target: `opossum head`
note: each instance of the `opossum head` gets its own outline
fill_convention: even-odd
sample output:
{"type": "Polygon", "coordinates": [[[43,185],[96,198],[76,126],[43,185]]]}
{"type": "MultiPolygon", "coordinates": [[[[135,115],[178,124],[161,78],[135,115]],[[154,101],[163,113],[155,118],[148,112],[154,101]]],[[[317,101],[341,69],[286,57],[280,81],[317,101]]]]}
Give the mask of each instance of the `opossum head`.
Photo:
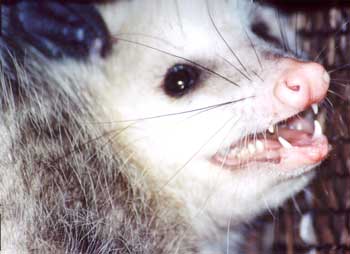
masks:
{"type": "Polygon", "coordinates": [[[137,164],[142,175],[156,179],[156,190],[174,195],[194,219],[203,214],[216,221],[226,223],[228,219],[238,222],[250,218],[268,207],[274,207],[291,195],[305,186],[310,178],[311,169],[325,158],[328,152],[328,143],[310,112],[302,113],[323,100],[328,89],[329,77],[324,68],[319,64],[301,61],[266,42],[251,32],[250,27],[254,14],[248,1],[225,0],[211,1],[195,0],[161,1],[150,0],[146,1],[119,1],[99,8],[115,40],[112,54],[102,64],[104,79],[90,81],[89,73],[79,77],[89,83],[96,102],[100,126],[115,133],[110,140],[119,154],[125,159],[125,163],[137,164]]]}

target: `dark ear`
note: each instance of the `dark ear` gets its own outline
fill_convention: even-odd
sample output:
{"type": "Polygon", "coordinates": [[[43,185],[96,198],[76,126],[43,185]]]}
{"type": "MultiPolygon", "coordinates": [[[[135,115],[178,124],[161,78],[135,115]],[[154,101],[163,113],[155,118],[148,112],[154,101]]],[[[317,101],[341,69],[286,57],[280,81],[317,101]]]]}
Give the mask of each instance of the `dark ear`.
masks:
{"type": "Polygon", "coordinates": [[[84,3],[72,1],[63,1],[49,0],[45,1],[29,0],[18,0],[16,1],[6,1],[2,3],[2,36],[9,38],[16,44],[21,46],[28,45],[34,48],[47,57],[52,58],[71,57],[81,59],[86,57],[93,53],[106,56],[111,47],[111,41],[109,32],[103,20],[92,3],[84,3]]]}
{"type": "Polygon", "coordinates": [[[294,26],[288,22],[288,14],[283,12],[271,5],[265,3],[263,4],[258,4],[252,9],[251,14],[250,27],[251,25],[251,31],[261,39],[273,45],[277,48],[281,49],[285,51],[292,51],[295,47],[296,35],[294,26]]]}

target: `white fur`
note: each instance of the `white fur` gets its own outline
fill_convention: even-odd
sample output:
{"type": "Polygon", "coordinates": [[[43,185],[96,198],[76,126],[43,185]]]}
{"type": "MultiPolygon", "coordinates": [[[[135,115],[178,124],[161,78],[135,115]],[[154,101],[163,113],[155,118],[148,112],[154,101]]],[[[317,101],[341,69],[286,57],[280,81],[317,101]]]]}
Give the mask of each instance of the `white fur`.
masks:
{"type": "MultiPolygon", "coordinates": [[[[273,164],[264,163],[253,167],[231,170],[220,168],[209,161],[212,155],[248,134],[265,130],[271,124],[298,113],[294,111],[281,112],[265,98],[271,98],[274,85],[283,68],[278,59],[265,56],[271,50],[271,46],[261,40],[249,31],[249,24],[255,7],[249,2],[234,0],[209,0],[208,5],[202,0],[173,0],[130,1],[119,1],[99,7],[103,17],[112,33],[117,39],[111,56],[97,64],[90,63],[82,64],[64,62],[50,66],[54,71],[53,75],[59,84],[68,85],[64,78],[69,77],[93,95],[93,110],[100,128],[107,132],[113,130],[119,132],[112,141],[115,150],[129,165],[136,165],[138,181],[142,184],[143,179],[154,179],[152,191],[172,198],[189,226],[196,234],[196,246],[202,254],[223,253],[229,248],[231,253],[238,253],[236,246],[241,241],[240,226],[265,210],[274,208],[305,186],[310,178],[309,169],[285,170],[273,164]],[[241,86],[236,86],[213,74],[206,73],[206,77],[196,90],[178,99],[167,97],[161,86],[163,78],[169,67],[183,60],[141,45],[129,42],[125,40],[144,44],[197,62],[225,76],[241,86]],[[247,80],[222,58],[225,58],[242,71],[245,72],[216,31],[208,15],[208,9],[224,38],[244,64],[252,81],[247,80]],[[164,115],[196,109],[248,97],[249,99],[200,113],[196,112],[145,120],[135,120],[155,116],[164,115]],[[263,65],[262,70],[246,33],[252,39],[263,65]],[[263,81],[252,73],[257,72],[263,81]]],[[[18,227],[8,221],[2,226],[6,229],[3,234],[10,234],[10,229],[18,227]]],[[[4,253],[15,253],[9,247],[4,253]]],[[[17,253],[25,253],[18,246],[17,253]]],[[[6,244],[11,245],[11,241],[5,239],[6,244]]],[[[274,52],[283,53],[274,48],[274,52]]]]}
{"type": "MultiPolygon", "coordinates": [[[[268,105],[266,98],[271,97],[271,93],[279,68],[278,61],[266,60],[261,53],[265,45],[251,34],[262,59],[264,70],[260,69],[256,58],[243,29],[248,31],[246,19],[249,4],[237,1],[209,1],[209,8],[217,27],[248,70],[258,72],[266,82],[262,82],[252,75],[253,82],[246,80],[230,66],[221,59],[225,57],[241,70],[242,68],[216,32],[209,18],[205,1],[195,0],[191,1],[146,1],[130,3],[128,15],[116,31],[117,36],[149,45],[198,62],[228,77],[242,86],[239,88],[211,74],[196,91],[179,99],[168,98],[160,87],[167,68],[181,60],[147,48],[122,41],[117,42],[114,49],[116,57],[111,57],[106,67],[109,83],[106,88],[96,92],[105,105],[105,113],[108,117],[107,121],[122,121],[185,111],[251,96],[255,98],[196,115],[196,113],[135,122],[132,126],[121,134],[122,138],[116,140],[116,148],[122,146],[131,154],[134,160],[144,162],[146,172],[157,178],[160,190],[174,193],[188,211],[189,219],[200,235],[208,240],[213,238],[212,228],[217,225],[234,227],[243,221],[247,221],[267,208],[273,208],[305,185],[304,177],[297,179],[302,172],[296,169],[291,173],[271,165],[262,165],[263,168],[252,168],[234,171],[224,170],[211,164],[208,160],[213,153],[245,135],[268,127],[269,123],[278,121],[287,116],[279,112],[273,116],[273,105],[268,105]],[[292,173],[294,180],[289,180],[292,173]]],[[[118,13],[119,4],[105,8],[110,13],[118,13]]],[[[113,27],[113,18],[106,21],[113,27]]]]}

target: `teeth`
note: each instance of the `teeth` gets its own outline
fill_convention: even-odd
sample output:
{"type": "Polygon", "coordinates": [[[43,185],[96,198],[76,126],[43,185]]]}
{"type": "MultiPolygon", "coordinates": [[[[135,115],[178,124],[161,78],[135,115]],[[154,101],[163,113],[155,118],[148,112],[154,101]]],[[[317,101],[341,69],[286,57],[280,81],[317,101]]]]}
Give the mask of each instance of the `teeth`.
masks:
{"type": "MultiPolygon", "coordinates": [[[[265,146],[263,142],[259,140],[258,140],[254,142],[256,143],[249,143],[246,148],[235,148],[230,150],[229,155],[230,156],[240,158],[244,158],[255,154],[258,153],[264,152],[265,148],[265,146]]],[[[226,152],[222,152],[221,156],[227,156],[226,152]]]]}
{"type": "Polygon", "coordinates": [[[255,155],[256,149],[255,145],[254,145],[250,143],[248,146],[248,149],[249,153],[253,155],[254,153],[255,155]]]}
{"type": "Polygon", "coordinates": [[[314,122],[314,130],[313,137],[319,137],[319,136],[323,135],[323,133],[321,125],[316,119],[314,122]]]}
{"type": "Polygon", "coordinates": [[[244,147],[238,155],[239,157],[243,157],[243,158],[248,156],[249,155],[249,151],[245,148],[244,147]]]}
{"type": "Polygon", "coordinates": [[[311,106],[313,111],[315,115],[317,115],[319,110],[318,104],[312,104],[311,106]]]}
{"type": "Polygon", "coordinates": [[[304,130],[303,129],[303,125],[301,123],[297,123],[296,129],[300,131],[304,130]]]}
{"type": "Polygon", "coordinates": [[[268,129],[268,130],[272,135],[274,132],[274,127],[272,124],[268,129]]]}
{"type": "Polygon", "coordinates": [[[234,149],[230,151],[230,155],[233,156],[237,156],[238,152],[238,150],[239,149],[235,148],[234,149]]]}
{"type": "Polygon", "coordinates": [[[283,147],[288,149],[293,147],[292,144],[291,144],[286,140],[283,138],[279,136],[278,139],[280,143],[283,147]]]}
{"type": "Polygon", "coordinates": [[[262,141],[258,140],[257,140],[255,144],[257,152],[258,151],[259,152],[263,152],[264,150],[264,145],[262,141]]]}

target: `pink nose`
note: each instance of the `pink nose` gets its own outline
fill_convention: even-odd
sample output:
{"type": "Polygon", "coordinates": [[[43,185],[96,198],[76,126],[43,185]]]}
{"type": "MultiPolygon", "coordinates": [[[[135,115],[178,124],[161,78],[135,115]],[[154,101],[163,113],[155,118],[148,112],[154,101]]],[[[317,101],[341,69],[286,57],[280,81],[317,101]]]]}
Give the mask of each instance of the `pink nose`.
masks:
{"type": "Polygon", "coordinates": [[[312,62],[301,62],[290,59],[283,59],[281,63],[283,70],[276,84],[274,92],[277,99],[286,106],[290,107],[299,111],[303,110],[310,106],[311,104],[320,102],[326,95],[329,86],[330,78],[323,66],[312,62]]]}

